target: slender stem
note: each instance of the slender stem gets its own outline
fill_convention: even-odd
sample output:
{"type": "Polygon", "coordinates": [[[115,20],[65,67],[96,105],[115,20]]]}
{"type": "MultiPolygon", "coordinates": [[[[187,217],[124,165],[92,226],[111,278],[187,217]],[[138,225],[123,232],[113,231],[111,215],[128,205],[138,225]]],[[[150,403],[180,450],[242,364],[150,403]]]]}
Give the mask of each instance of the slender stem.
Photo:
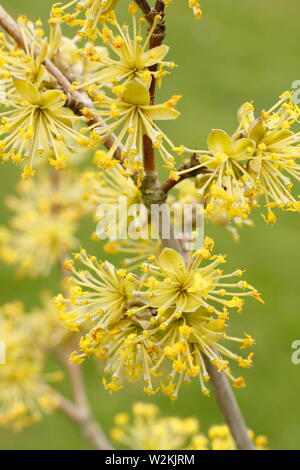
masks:
{"type": "Polygon", "coordinates": [[[235,396],[227,378],[223,372],[218,372],[218,370],[210,361],[206,356],[203,356],[207,370],[209,374],[210,378],[217,402],[229,428],[239,450],[256,450],[249,436],[245,422],[235,396]]]}
{"type": "MultiPolygon", "coordinates": [[[[150,8],[150,6],[146,0],[134,0],[143,12],[146,19],[151,27],[152,27],[155,17],[158,15],[164,16],[164,10],[165,6],[163,1],[157,0],[154,8],[150,8]]],[[[155,154],[152,142],[150,138],[146,135],[143,136],[144,158],[144,168],[146,175],[147,173],[154,174],[155,172],[155,154]]],[[[165,25],[163,21],[160,21],[154,30],[150,40],[149,48],[151,49],[158,46],[162,44],[165,36],[165,25]]],[[[153,105],[155,100],[155,93],[156,79],[152,73],[152,77],[149,91],[150,95],[150,104],[153,105]]],[[[157,63],[149,68],[150,72],[154,73],[157,69],[157,63]]]]}
{"type": "MultiPolygon", "coordinates": [[[[58,84],[67,96],[67,106],[72,109],[75,114],[82,115],[82,108],[89,108],[93,113],[94,109],[94,104],[85,91],[71,91],[72,84],[65,75],[53,62],[46,58],[43,63],[48,72],[55,78],[58,84]]],[[[15,20],[0,6],[0,26],[5,30],[8,35],[12,37],[21,48],[25,49],[24,40],[19,27],[15,20]]],[[[114,145],[116,138],[113,134],[108,136],[104,142],[105,147],[109,149],[114,145]]],[[[99,117],[93,115],[88,124],[98,124],[100,127],[103,126],[103,120],[99,117]]],[[[121,145],[116,150],[114,155],[117,159],[122,160],[121,155],[122,149],[121,145]]],[[[34,48],[36,57],[39,53],[38,48],[34,48]]]]}
{"type": "Polygon", "coordinates": [[[58,394],[59,409],[70,419],[79,425],[82,433],[95,449],[100,450],[110,450],[113,448],[100,425],[93,416],[89,403],[83,378],[81,367],[75,364],[70,364],[66,353],[61,353],[60,358],[67,369],[69,375],[74,397],[74,402],[73,402],[58,394]]]}
{"type": "Polygon", "coordinates": [[[191,178],[195,177],[199,174],[209,174],[210,170],[206,167],[197,168],[199,162],[197,158],[197,154],[193,154],[189,160],[185,162],[179,167],[178,172],[186,170],[191,170],[187,172],[182,174],[181,174],[177,180],[171,179],[170,178],[161,184],[161,190],[166,193],[167,193],[179,183],[187,178],[191,178]],[[198,169],[193,170],[194,166],[198,169]]]}
{"type": "MultiPolygon", "coordinates": [[[[163,1],[157,0],[155,6],[155,13],[161,15],[162,19],[157,25],[151,37],[150,42],[150,49],[154,48],[161,45],[165,37],[166,33],[166,29],[164,21],[163,21],[165,5],[163,1]]],[[[150,88],[150,103],[154,105],[155,97],[156,79],[152,74],[152,78],[150,88]]],[[[158,68],[157,63],[152,66],[148,68],[152,72],[156,72],[158,68]]]]}
{"type": "MultiPolygon", "coordinates": [[[[100,450],[111,450],[112,446],[99,423],[95,420],[89,401],[82,372],[82,368],[78,365],[70,363],[69,358],[70,351],[74,350],[74,345],[72,341],[63,349],[58,349],[58,357],[67,370],[68,372],[74,399],[74,403],[59,395],[59,406],[62,412],[66,414],[69,418],[78,424],[82,433],[95,449],[100,450]]],[[[62,253],[59,265],[61,272],[61,279],[65,280],[67,273],[64,266],[65,253],[62,253]]]]}
{"type": "MultiPolygon", "coordinates": [[[[160,190],[156,171],[155,158],[155,154],[152,141],[147,135],[143,135],[144,165],[145,176],[141,187],[141,191],[143,196],[143,201],[150,212],[153,204],[161,205],[165,202],[167,193],[160,190]]],[[[146,19],[151,28],[155,19],[158,14],[163,18],[165,5],[162,1],[156,1],[155,8],[151,8],[146,0],[135,0],[135,1],[144,13],[146,19]]],[[[170,235],[167,239],[163,237],[163,233],[164,221],[161,213],[158,223],[158,231],[163,245],[181,252],[181,249],[179,241],[175,239],[172,223],[169,224],[170,235]]],[[[162,44],[165,36],[165,23],[161,20],[155,28],[151,37],[149,47],[151,49],[162,44]]],[[[153,105],[155,101],[156,78],[153,74],[157,69],[157,64],[148,68],[152,74],[150,89],[150,104],[153,105]]]]}
{"type": "Polygon", "coordinates": [[[156,173],[155,159],[155,155],[153,146],[152,141],[147,135],[143,135],[143,151],[144,155],[143,164],[145,173],[156,173]]]}
{"type": "Polygon", "coordinates": [[[112,450],[112,447],[102,430],[100,429],[98,424],[88,415],[80,409],[73,403],[69,400],[62,396],[58,394],[57,396],[59,405],[59,409],[71,420],[78,424],[83,434],[87,440],[92,445],[94,449],[99,450],[112,450]]]}

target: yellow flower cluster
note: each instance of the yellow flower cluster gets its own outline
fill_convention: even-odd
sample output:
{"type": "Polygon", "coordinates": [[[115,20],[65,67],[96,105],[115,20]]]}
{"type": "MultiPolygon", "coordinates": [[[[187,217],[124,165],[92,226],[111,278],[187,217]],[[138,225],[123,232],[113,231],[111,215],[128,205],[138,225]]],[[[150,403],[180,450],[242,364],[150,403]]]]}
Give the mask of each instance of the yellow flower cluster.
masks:
{"type": "Polygon", "coordinates": [[[105,20],[106,17],[117,4],[118,0],[72,0],[65,3],[54,3],[52,7],[50,22],[54,24],[65,22],[71,26],[80,26],[79,35],[87,37],[90,39],[96,39],[99,33],[98,27],[98,23],[105,20]],[[73,8],[71,13],[67,12],[73,8]]]}
{"type": "Polygon", "coordinates": [[[13,78],[15,93],[12,97],[4,100],[5,104],[9,109],[0,113],[0,134],[2,138],[0,142],[0,155],[3,161],[11,160],[15,164],[24,163],[23,178],[28,179],[36,173],[33,167],[34,161],[40,157],[48,158],[49,162],[57,171],[65,168],[68,153],[74,152],[74,144],[78,143],[83,147],[88,146],[88,138],[84,136],[73,127],[74,123],[84,118],[75,116],[71,110],[65,107],[66,97],[61,91],[53,90],[41,91],[29,81],[22,78],[13,78]]]}
{"type": "MultiPolygon", "coordinates": [[[[230,233],[235,241],[239,241],[239,229],[245,226],[253,227],[253,222],[250,218],[245,219],[238,217],[230,220],[225,210],[205,211],[206,199],[205,195],[196,188],[200,181],[200,188],[201,188],[203,177],[199,175],[196,178],[196,185],[194,180],[187,178],[180,182],[176,185],[177,195],[176,204],[180,204],[183,208],[186,203],[194,206],[195,212],[200,210],[205,222],[209,222],[224,228],[230,233]]],[[[193,225],[192,225],[195,230],[197,229],[197,220],[195,215],[195,220],[192,220],[193,225]]],[[[174,224],[176,224],[176,220],[174,220],[174,224]]]]}
{"type": "Polygon", "coordinates": [[[87,81],[78,85],[81,88],[88,88],[92,94],[96,94],[97,90],[105,86],[115,85],[121,83],[125,86],[133,80],[137,79],[149,87],[151,82],[152,77],[158,78],[159,86],[163,77],[169,73],[164,67],[172,69],[176,66],[173,62],[168,62],[164,60],[169,50],[168,46],[163,44],[150,49],[148,49],[150,39],[159,21],[159,17],[155,19],[153,24],[145,38],[143,38],[143,31],[146,21],[144,17],[137,19],[136,15],[138,8],[131,5],[130,12],[132,15],[132,35],[128,24],[120,25],[116,16],[109,27],[106,23],[99,33],[101,39],[105,47],[95,47],[93,44],[89,43],[83,48],[79,50],[80,56],[85,60],[93,64],[95,70],[87,81]],[[152,66],[157,66],[157,70],[151,70],[152,66]],[[112,58],[108,52],[113,54],[112,58]]]}
{"type": "Polygon", "coordinates": [[[24,164],[23,178],[27,179],[35,174],[36,161],[40,157],[48,158],[50,164],[58,170],[64,169],[71,154],[78,149],[104,143],[112,133],[118,134],[107,158],[113,157],[117,147],[120,151],[125,175],[130,176],[137,172],[140,182],[143,176],[143,151],[144,141],[146,137],[161,156],[167,169],[172,170],[175,164],[174,154],[181,154],[185,149],[174,145],[157,124],[157,120],[175,119],[180,115],[174,108],[180,96],[175,95],[162,104],[153,105],[151,84],[155,78],[160,86],[164,76],[169,73],[164,67],[174,68],[175,64],[164,60],[169,48],[163,44],[148,50],[150,39],[161,19],[158,14],[144,40],[143,35],[144,18],[137,19],[138,7],[133,3],[129,7],[133,23],[133,35],[130,34],[128,26],[119,24],[114,14],[109,12],[109,22],[104,21],[101,29],[97,28],[103,14],[115,6],[116,1],[88,0],[84,2],[70,2],[66,5],[54,4],[49,40],[46,38],[40,22],[33,24],[24,17],[19,18],[20,29],[24,38],[25,50],[20,52],[4,34],[0,38],[0,69],[4,85],[3,108],[0,114],[0,155],[3,161],[24,164]],[[73,82],[71,91],[85,89],[91,97],[96,109],[80,108],[81,116],[77,116],[66,106],[67,96],[59,90],[56,82],[43,65],[45,59],[51,59],[73,82]],[[80,48],[76,37],[72,40],[62,35],[59,24],[64,20],[71,24],[82,24],[90,33],[95,30],[104,45],[100,46],[89,43],[80,48]],[[64,14],[65,9],[77,4],[74,14],[64,14]],[[76,17],[86,9],[86,20],[80,20],[76,17]],[[88,130],[84,125],[85,121],[91,125],[88,130]],[[36,57],[35,48],[40,51],[36,57]]]}
{"type": "Polygon", "coordinates": [[[182,383],[189,383],[190,379],[198,377],[202,392],[206,395],[210,394],[205,383],[210,379],[204,361],[209,361],[228,376],[236,387],[245,386],[243,377],[234,378],[229,367],[229,360],[236,361],[239,366],[246,368],[251,366],[253,353],[244,358],[224,347],[221,341],[228,340],[240,344],[241,350],[254,344],[253,338],[249,335],[242,339],[229,336],[227,332],[227,323],[230,309],[242,310],[245,297],[249,296],[261,300],[256,290],[245,281],[230,282],[229,278],[242,276],[243,272],[239,270],[226,275],[219,267],[226,259],[222,256],[212,255],[213,241],[207,238],[204,247],[193,254],[186,263],[180,254],[170,249],[164,249],[156,259],[153,255],[150,263],[143,263],[142,268],[144,274],[140,277],[123,269],[117,270],[111,263],[98,261],[95,256],[90,256],[83,250],[74,257],[84,265],[84,270],[77,268],[73,260],[67,261],[65,267],[73,273],[70,279],[70,296],[67,300],[61,293],[56,298],[60,318],[71,330],[84,332],[79,344],[79,352],[72,353],[71,360],[77,363],[83,362],[87,356],[93,355],[105,361],[105,374],[111,377],[110,383],[104,377],[104,384],[107,389],[113,391],[122,388],[121,379],[124,374],[131,378],[137,378],[143,374],[145,383],[144,390],[149,395],[156,393],[160,387],[153,385],[153,380],[164,374],[165,365],[171,365],[171,371],[166,375],[167,385],[163,379],[159,383],[164,394],[175,400],[182,383]]]}
{"type": "MultiPolygon", "coordinates": [[[[139,190],[131,179],[125,178],[122,174],[122,168],[115,160],[115,167],[106,171],[99,172],[95,171],[86,171],[83,176],[83,183],[86,190],[84,194],[84,199],[95,208],[101,205],[107,205],[107,208],[111,207],[111,209],[117,205],[120,197],[126,197],[126,199],[128,210],[134,204],[141,203],[142,196],[139,190]]],[[[119,214],[122,216],[125,214],[119,214]]]]}
{"type": "Polygon", "coordinates": [[[148,50],[150,38],[162,17],[157,16],[144,40],[143,37],[143,27],[146,21],[143,17],[137,20],[138,7],[132,3],[129,8],[133,23],[133,33],[132,36],[127,25],[120,25],[114,14],[110,19],[111,27],[105,22],[98,34],[104,46],[96,47],[91,43],[77,51],[83,62],[87,61],[90,67],[85,80],[80,78],[73,83],[73,89],[86,89],[93,101],[96,111],[86,107],[81,111],[91,123],[90,129],[91,137],[90,141],[94,144],[104,143],[111,134],[115,133],[117,137],[107,156],[108,161],[113,156],[117,148],[121,149],[121,156],[124,169],[124,175],[131,176],[137,172],[139,175],[138,184],[143,176],[143,156],[144,138],[149,137],[152,145],[162,157],[167,169],[173,170],[175,162],[173,154],[179,151],[157,125],[156,120],[176,119],[180,114],[174,108],[180,97],[176,94],[163,104],[153,105],[150,85],[153,79],[157,79],[159,87],[164,76],[169,73],[164,67],[174,68],[175,64],[164,60],[169,48],[165,45],[161,45],[148,50]],[[104,121],[102,126],[92,121],[95,116],[104,121]]]}
{"type": "MultiPolygon", "coordinates": [[[[236,445],[232,437],[229,429],[227,425],[215,425],[211,426],[208,432],[209,448],[212,450],[237,450],[236,445]]],[[[248,430],[249,436],[255,446],[256,450],[266,450],[268,442],[266,436],[262,435],[256,436],[252,430],[248,430]]],[[[195,440],[198,438],[196,436],[195,440]]]]}
{"type": "MultiPolygon", "coordinates": [[[[215,425],[210,428],[207,435],[200,433],[200,426],[198,420],[194,418],[164,417],[159,416],[160,412],[159,408],[153,404],[139,403],[135,403],[132,407],[132,413],[119,413],[114,417],[115,426],[111,431],[111,436],[113,440],[117,445],[121,445],[133,450],[237,450],[233,439],[227,426],[225,425],[215,425]]],[[[265,436],[257,436],[250,430],[249,435],[257,450],[266,450],[267,440],[265,436]]]]}
{"type": "Polygon", "coordinates": [[[27,317],[27,321],[36,343],[42,350],[48,352],[57,351],[58,346],[59,347],[68,345],[68,341],[70,338],[70,332],[59,320],[55,303],[53,301],[53,297],[49,291],[42,291],[40,297],[40,305],[31,309],[30,313],[27,317]]]}
{"type": "Polygon", "coordinates": [[[15,89],[13,80],[14,76],[29,81],[38,87],[44,81],[50,82],[51,78],[47,72],[43,64],[43,60],[50,55],[47,41],[40,19],[34,23],[28,20],[26,16],[19,16],[18,23],[25,45],[25,49],[17,48],[15,42],[10,37],[3,33],[0,34],[0,62],[1,92],[5,94],[7,99],[15,97],[15,89]],[[36,57],[34,47],[40,51],[36,57]]]}
{"type": "MultiPolygon", "coordinates": [[[[36,330],[28,319],[21,302],[13,302],[0,307],[0,339],[4,342],[6,353],[6,361],[0,365],[0,379],[1,383],[0,394],[0,426],[8,427],[15,430],[19,430],[41,420],[44,413],[48,413],[57,407],[58,401],[54,391],[47,383],[62,379],[60,373],[44,373],[45,355],[39,343],[36,339],[36,330]]],[[[42,314],[39,320],[40,326],[45,328],[44,318],[42,314]]]]}
{"type": "Polygon", "coordinates": [[[78,222],[87,209],[83,204],[82,198],[83,190],[79,175],[76,171],[64,172],[58,180],[55,172],[52,178],[45,172],[39,174],[37,180],[20,181],[17,187],[17,195],[7,197],[7,205],[13,214],[9,222],[10,228],[0,227],[0,258],[8,264],[17,265],[19,275],[28,275],[34,277],[41,275],[48,275],[54,265],[62,259],[68,251],[78,246],[78,241],[75,235],[78,229],[78,222]]]}
{"type": "MultiPolygon", "coordinates": [[[[103,93],[97,95],[96,111],[93,114],[100,117],[104,120],[105,124],[102,128],[95,124],[90,127],[93,131],[93,138],[100,143],[105,141],[112,133],[117,133],[117,137],[113,145],[108,152],[108,157],[112,156],[120,145],[122,146],[123,167],[125,168],[125,175],[130,176],[137,172],[143,177],[143,148],[144,136],[148,136],[152,143],[154,148],[159,152],[168,170],[174,169],[175,158],[169,151],[175,149],[174,145],[158,126],[156,120],[165,120],[176,119],[180,114],[174,108],[180,96],[172,96],[169,101],[156,105],[151,105],[151,100],[150,93],[146,85],[136,79],[125,86],[121,85],[114,88],[115,98],[110,98],[103,93]]],[[[88,119],[90,113],[87,108],[86,113],[88,119]]]]}
{"type": "Polygon", "coordinates": [[[191,8],[193,12],[195,18],[197,19],[201,19],[202,15],[202,9],[201,9],[199,0],[188,0],[188,4],[189,8],[191,8]]]}
{"type": "Polygon", "coordinates": [[[186,448],[186,447],[193,436],[199,432],[199,424],[197,420],[193,418],[182,419],[175,417],[159,417],[159,407],[152,404],[140,403],[135,403],[132,407],[132,417],[127,413],[120,413],[114,417],[115,426],[111,431],[111,436],[114,441],[131,449],[138,450],[174,450],[186,448]]]}
{"type": "Polygon", "coordinates": [[[299,199],[292,194],[293,179],[300,181],[300,166],[298,162],[300,156],[299,147],[300,131],[291,131],[291,126],[298,121],[300,113],[299,107],[293,103],[291,93],[285,92],[280,97],[279,101],[268,111],[262,111],[259,118],[255,118],[252,103],[246,103],[238,110],[239,127],[231,137],[224,130],[212,130],[208,137],[208,151],[202,151],[198,153],[199,165],[194,167],[190,171],[203,168],[210,170],[208,174],[199,175],[196,184],[199,194],[204,197],[206,206],[206,214],[213,217],[225,214],[229,220],[242,221],[247,219],[252,208],[258,205],[259,196],[264,196],[266,203],[267,213],[264,217],[267,223],[272,224],[276,221],[276,217],[272,209],[276,207],[290,211],[299,211],[300,207],[299,199]]]}

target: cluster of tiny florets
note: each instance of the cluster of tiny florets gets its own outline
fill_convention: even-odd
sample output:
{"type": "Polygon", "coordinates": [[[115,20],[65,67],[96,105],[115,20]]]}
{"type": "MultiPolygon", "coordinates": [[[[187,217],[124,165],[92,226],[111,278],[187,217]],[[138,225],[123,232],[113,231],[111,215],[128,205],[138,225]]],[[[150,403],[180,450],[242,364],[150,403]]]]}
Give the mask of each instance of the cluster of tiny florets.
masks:
{"type": "Polygon", "coordinates": [[[203,199],[207,216],[213,218],[241,223],[248,221],[251,210],[259,205],[260,199],[264,197],[267,214],[263,216],[268,224],[273,224],[277,221],[273,209],[278,208],[290,211],[299,212],[300,206],[299,198],[293,194],[293,182],[300,180],[299,152],[300,132],[292,130],[292,126],[299,122],[300,109],[292,100],[290,92],[284,92],[278,101],[270,110],[262,111],[259,117],[255,118],[253,105],[248,103],[243,104],[238,112],[239,126],[231,137],[224,130],[216,129],[211,131],[207,139],[208,150],[198,151],[197,156],[199,163],[190,170],[177,173],[177,177],[189,171],[206,169],[205,174],[199,174],[196,179],[196,188],[198,193],[203,199]]]}
{"type": "Polygon", "coordinates": [[[28,181],[20,181],[17,187],[17,195],[7,197],[6,203],[12,214],[9,223],[9,227],[0,226],[0,259],[10,265],[16,265],[20,276],[28,275],[32,277],[48,275],[53,267],[71,250],[79,246],[77,235],[79,222],[88,209],[83,203],[83,188],[78,171],[70,171],[64,174],[64,179],[56,181],[55,173],[51,179],[45,172],[40,172],[36,179],[28,181]]]}
{"type": "MultiPolygon", "coordinates": [[[[111,431],[111,436],[115,444],[134,450],[237,450],[236,445],[232,437],[229,429],[227,425],[214,425],[209,428],[207,435],[201,431],[199,421],[194,418],[181,418],[173,416],[164,417],[160,416],[160,410],[156,405],[143,403],[135,403],[132,407],[132,413],[120,413],[115,416],[114,421],[115,426],[111,431]]],[[[264,435],[256,436],[253,431],[249,430],[249,436],[255,446],[256,450],[265,450],[267,445],[267,439],[264,435]]]]}
{"type": "Polygon", "coordinates": [[[105,375],[103,381],[106,389],[113,391],[122,388],[124,375],[132,379],[144,376],[144,392],[151,395],[160,389],[174,401],[177,397],[180,386],[194,378],[198,378],[201,389],[206,396],[210,393],[205,384],[210,380],[205,363],[209,361],[228,376],[236,387],[244,387],[244,378],[232,376],[228,361],[234,361],[243,368],[251,367],[253,352],[244,358],[225,347],[223,341],[235,342],[243,349],[253,345],[255,340],[249,335],[242,339],[231,337],[227,332],[230,310],[242,311],[245,297],[251,297],[261,300],[257,291],[245,281],[229,279],[242,276],[241,269],[226,275],[220,267],[225,261],[224,255],[212,255],[213,241],[207,237],[203,248],[193,253],[186,264],[182,256],[172,249],[164,249],[158,257],[153,256],[141,266],[142,275],[133,274],[123,268],[117,269],[107,261],[101,262],[94,256],[90,256],[83,250],[75,256],[75,260],[66,261],[65,266],[72,274],[70,281],[70,296],[58,295],[56,301],[61,319],[71,330],[84,333],[79,342],[79,351],[72,353],[71,360],[79,364],[92,355],[104,361],[105,375]],[[82,268],[77,267],[77,262],[81,262],[82,268]]]}
{"type": "MultiPolygon", "coordinates": [[[[0,396],[0,427],[5,427],[15,430],[19,430],[41,420],[44,414],[53,411],[59,404],[56,394],[49,383],[61,380],[62,376],[61,372],[45,373],[45,366],[46,357],[45,350],[45,343],[41,344],[37,339],[36,333],[41,329],[50,331],[47,311],[43,310],[38,316],[37,312],[33,317],[25,313],[22,303],[16,301],[3,305],[0,309],[0,330],[1,346],[5,343],[5,353],[0,366],[0,379],[1,383],[0,396]]],[[[58,330],[60,326],[56,323],[58,330]]]]}

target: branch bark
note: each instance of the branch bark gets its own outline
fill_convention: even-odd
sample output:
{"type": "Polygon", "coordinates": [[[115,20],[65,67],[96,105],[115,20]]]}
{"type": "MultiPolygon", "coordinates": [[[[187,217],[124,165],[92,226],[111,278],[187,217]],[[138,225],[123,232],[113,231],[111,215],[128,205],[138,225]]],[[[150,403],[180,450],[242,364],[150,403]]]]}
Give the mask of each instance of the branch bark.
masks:
{"type": "Polygon", "coordinates": [[[197,159],[197,154],[193,154],[191,158],[189,160],[185,162],[179,167],[178,172],[189,170],[191,170],[186,173],[183,173],[179,178],[178,180],[170,179],[170,178],[165,181],[165,182],[161,184],[161,190],[167,194],[167,193],[179,183],[185,179],[187,178],[191,178],[195,177],[199,174],[205,174],[210,173],[209,169],[205,167],[197,168],[197,169],[193,171],[193,168],[198,166],[199,165],[199,161],[197,159]]]}
{"type": "Polygon", "coordinates": [[[62,396],[58,394],[59,409],[71,420],[78,424],[84,436],[87,440],[92,446],[96,450],[111,450],[113,449],[102,430],[99,427],[98,423],[95,422],[91,417],[81,410],[77,408],[77,406],[69,400],[62,396]]]}
{"type": "MultiPolygon", "coordinates": [[[[149,18],[148,21],[153,23],[153,20],[156,15],[160,15],[162,18],[160,22],[157,25],[151,37],[150,42],[150,49],[160,46],[165,38],[166,32],[166,28],[165,23],[163,19],[165,6],[164,2],[157,0],[155,6],[148,15],[145,15],[146,19],[149,18]]],[[[150,87],[150,103],[154,105],[155,97],[156,80],[153,75],[150,87]]],[[[157,63],[148,69],[151,71],[156,72],[158,68],[157,63]]]]}
{"type": "Polygon", "coordinates": [[[245,422],[235,396],[227,378],[223,372],[218,372],[218,369],[213,365],[207,357],[203,355],[203,358],[210,378],[217,402],[235,441],[239,450],[256,450],[249,436],[245,422]]]}
{"type": "Polygon", "coordinates": [[[151,9],[150,5],[148,4],[147,0],[134,0],[136,4],[137,4],[144,14],[145,15],[149,13],[151,9]]]}
{"type": "MultiPolygon", "coordinates": [[[[167,192],[163,190],[158,180],[155,163],[155,153],[151,139],[145,134],[143,138],[144,150],[144,164],[145,176],[142,183],[141,188],[144,203],[148,209],[149,213],[153,204],[160,206],[165,203],[167,196],[167,192]]],[[[165,5],[163,1],[157,0],[154,8],[151,8],[146,0],[135,0],[144,13],[146,19],[151,27],[156,16],[159,15],[163,18],[156,26],[150,39],[150,49],[161,45],[165,37],[166,30],[164,21],[163,21],[165,5]]],[[[174,230],[172,222],[169,223],[163,220],[163,214],[159,212],[158,233],[163,246],[182,252],[181,246],[179,240],[175,238],[174,230]],[[169,225],[167,228],[171,235],[167,238],[164,237],[164,230],[165,224],[169,225]]],[[[153,74],[150,86],[150,104],[153,105],[155,101],[155,96],[156,80],[153,74]]],[[[148,69],[154,73],[157,69],[157,64],[148,69]]]]}
{"type": "MultiPolygon", "coordinates": [[[[135,2],[140,8],[144,14],[146,20],[148,21],[150,28],[152,27],[154,20],[157,15],[161,15],[162,19],[157,25],[152,34],[150,41],[149,48],[151,49],[160,45],[161,45],[165,37],[165,24],[163,20],[165,5],[161,0],[157,0],[154,8],[151,8],[146,0],[135,0],[135,2]]],[[[146,135],[143,136],[144,158],[144,167],[145,173],[155,174],[155,154],[151,139],[146,135]]],[[[150,93],[150,104],[153,105],[155,100],[155,96],[156,80],[152,74],[152,78],[149,91],[150,93]]],[[[152,72],[157,71],[157,64],[156,64],[148,68],[152,72]]]]}
{"type": "Polygon", "coordinates": [[[75,364],[70,364],[67,355],[63,354],[59,357],[66,367],[68,371],[74,396],[74,402],[73,402],[58,394],[58,398],[59,408],[68,418],[77,423],[83,435],[92,446],[97,450],[112,450],[113,448],[100,425],[95,419],[91,410],[84,383],[81,367],[75,364]]]}

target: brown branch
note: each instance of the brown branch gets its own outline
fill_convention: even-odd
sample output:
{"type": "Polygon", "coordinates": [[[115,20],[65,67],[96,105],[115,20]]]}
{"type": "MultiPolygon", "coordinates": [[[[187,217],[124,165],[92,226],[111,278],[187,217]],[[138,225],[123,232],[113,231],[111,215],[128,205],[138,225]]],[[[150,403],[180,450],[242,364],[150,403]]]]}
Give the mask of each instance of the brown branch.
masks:
{"type": "Polygon", "coordinates": [[[144,135],[143,138],[143,152],[144,156],[143,161],[144,170],[146,174],[156,173],[155,158],[155,154],[152,141],[148,136],[149,135],[144,135]]]}
{"type": "Polygon", "coordinates": [[[185,162],[179,167],[178,172],[189,170],[188,172],[184,173],[176,180],[169,178],[165,182],[161,184],[161,190],[166,193],[167,193],[179,183],[187,178],[193,178],[200,174],[209,174],[210,170],[205,167],[198,168],[194,170],[192,168],[199,166],[199,162],[197,158],[197,154],[193,154],[189,160],[185,162]]]}
{"type": "MultiPolygon", "coordinates": [[[[151,29],[157,15],[161,15],[162,19],[156,26],[150,39],[149,49],[151,49],[160,45],[161,45],[165,37],[165,24],[163,20],[165,6],[163,1],[157,0],[154,8],[151,8],[146,0],[135,0],[135,2],[140,8],[144,14],[145,18],[148,22],[151,29]]],[[[143,136],[144,158],[144,169],[146,174],[148,173],[152,174],[155,173],[155,152],[150,138],[146,135],[143,136]]],[[[152,77],[149,91],[150,93],[150,104],[153,105],[155,100],[155,93],[156,79],[152,73],[152,77]]],[[[153,73],[157,71],[157,64],[149,67],[149,71],[153,73]]]]}
{"type": "Polygon", "coordinates": [[[59,409],[70,419],[79,425],[82,433],[87,440],[96,450],[112,450],[113,448],[101,427],[94,417],[89,404],[83,379],[81,367],[75,364],[71,364],[68,359],[68,354],[61,352],[59,356],[60,359],[67,369],[69,374],[71,384],[74,396],[74,403],[57,393],[59,409]]]}
{"type": "Polygon", "coordinates": [[[144,14],[145,15],[149,13],[151,9],[149,4],[148,4],[147,0],[134,0],[135,2],[143,12],[144,14]]]}
{"type": "Polygon", "coordinates": [[[218,370],[207,357],[203,355],[206,367],[210,378],[217,402],[235,441],[239,450],[256,450],[249,436],[245,422],[235,396],[227,378],[223,372],[219,372],[218,370]]]}
{"type": "MultiPolygon", "coordinates": [[[[95,108],[92,101],[86,92],[82,91],[71,91],[72,84],[64,74],[53,62],[46,58],[43,63],[48,72],[55,78],[58,84],[67,96],[67,106],[76,114],[82,115],[82,108],[89,108],[93,112],[95,108]]],[[[0,25],[6,32],[10,36],[14,39],[17,45],[26,50],[24,40],[19,27],[15,20],[0,6],[0,25]]],[[[116,137],[112,134],[110,134],[103,143],[107,149],[110,149],[114,144],[116,137]]],[[[100,127],[103,126],[103,120],[99,117],[93,116],[89,123],[90,124],[98,124],[100,127]]],[[[122,149],[120,145],[114,153],[114,157],[119,160],[122,160],[121,153],[122,149]]],[[[35,47],[35,55],[39,55],[39,49],[35,47]]]]}
{"type": "Polygon", "coordinates": [[[60,411],[64,413],[70,420],[78,424],[83,434],[89,443],[90,442],[94,449],[99,450],[112,450],[111,446],[103,432],[99,429],[99,425],[88,415],[80,409],[73,403],[69,400],[57,393],[58,407],[60,411]]]}
{"type": "MultiPolygon", "coordinates": [[[[160,15],[162,18],[160,22],[157,25],[151,37],[150,42],[150,49],[154,48],[161,45],[165,37],[166,33],[166,29],[165,22],[163,21],[165,5],[161,0],[157,0],[154,10],[151,10],[152,24],[154,19],[156,15],[160,15]]],[[[155,100],[155,96],[156,80],[152,74],[152,78],[150,88],[150,101],[153,105],[155,100]]],[[[148,69],[152,72],[156,72],[158,68],[157,64],[156,63],[148,69]]],[[[146,19],[149,17],[149,14],[145,15],[146,19]]]]}
{"type": "MultiPolygon", "coordinates": [[[[71,401],[60,395],[58,397],[60,410],[73,421],[78,424],[82,433],[87,440],[96,450],[111,450],[112,446],[99,423],[95,419],[89,403],[81,367],[79,365],[70,363],[69,358],[70,352],[74,350],[74,343],[70,338],[70,341],[66,343],[61,347],[57,349],[57,356],[60,361],[67,370],[69,377],[74,399],[74,403],[71,401]]],[[[59,267],[61,272],[62,286],[64,292],[65,290],[64,280],[65,282],[68,273],[64,267],[64,260],[66,256],[66,253],[62,253],[60,258],[59,267]]]]}

